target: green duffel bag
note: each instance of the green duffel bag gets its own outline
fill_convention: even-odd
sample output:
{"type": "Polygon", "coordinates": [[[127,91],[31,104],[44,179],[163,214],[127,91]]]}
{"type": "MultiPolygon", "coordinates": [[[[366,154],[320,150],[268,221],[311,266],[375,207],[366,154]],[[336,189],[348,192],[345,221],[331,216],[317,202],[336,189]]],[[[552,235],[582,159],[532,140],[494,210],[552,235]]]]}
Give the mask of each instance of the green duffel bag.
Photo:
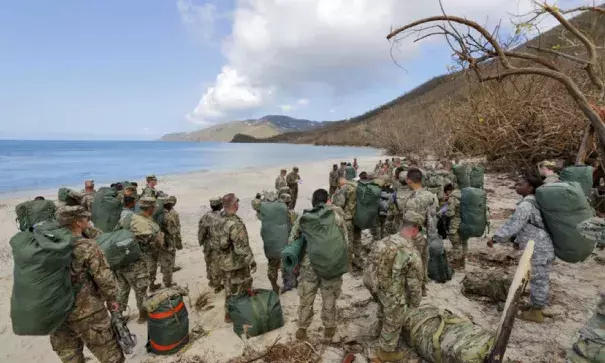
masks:
{"type": "Polygon", "coordinates": [[[330,207],[323,204],[320,205],[310,210],[305,210],[299,220],[300,226],[306,245],[306,252],[308,253],[311,265],[319,277],[326,279],[331,279],[341,276],[348,271],[349,264],[347,243],[343,234],[336,222],[336,218],[334,210],[330,207]]]}
{"type": "Polygon", "coordinates": [[[173,288],[160,291],[146,301],[145,306],[156,305],[149,310],[147,324],[148,330],[147,351],[159,355],[170,355],[176,353],[189,343],[189,325],[188,312],[183,299],[183,295],[173,288]],[[155,304],[154,300],[161,300],[155,304]]]}
{"type": "Polygon", "coordinates": [[[469,178],[470,186],[474,188],[484,189],[484,176],[485,172],[483,167],[475,165],[473,165],[470,169],[469,178]]]}
{"type": "Polygon", "coordinates": [[[64,321],[71,310],[75,301],[76,289],[72,284],[70,271],[74,240],[71,231],[60,227],[55,221],[38,223],[32,231],[19,232],[11,238],[10,243],[14,261],[13,286],[11,299],[10,312],[13,332],[17,335],[35,336],[48,335],[55,331],[64,321]]]}
{"type": "Polygon", "coordinates": [[[142,255],[139,244],[135,239],[133,233],[126,229],[120,229],[113,232],[101,234],[96,240],[104,254],[111,268],[116,269],[120,267],[125,266],[140,259],[142,255]]]}
{"type": "Polygon", "coordinates": [[[356,176],[356,171],[354,167],[350,166],[348,166],[345,170],[345,176],[347,180],[351,181],[355,179],[357,175],[356,176]]]}
{"type": "Polygon", "coordinates": [[[579,183],[586,197],[591,197],[591,190],[593,186],[593,167],[586,165],[577,165],[575,166],[571,166],[564,169],[563,170],[560,175],[560,180],[567,182],[575,182],[579,183]]]}
{"type": "Polygon", "coordinates": [[[259,217],[261,221],[261,235],[263,242],[265,256],[269,259],[280,259],[282,252],[288,241],[291,227],[287,205],[281,201],[265,201],[261,202],[259,210],[259,217]]]}
{"type": "Polygon", "coordinates": [[[299,263],[301,259],[301,254],[304,244],[304,238],[300,237],[291,244],[287,245],[282,252],[282,265],[286,271],[293,271],[299,263]]]}
{"type": "Polygon", "coordinates": [[[121,201],[116,190],[108,187],[103,187],[97,191],[94,197],[92,207],[92,221],[96,227],[100,229],[104,232],[110,232],[114,230],[119,221],[122,209],[123,209],[121,201]]]}
{"type": "Polygon", "coordinates": [[[470,173],[469,166],[466,164],[457,164],[452,166],[452,171],[456,178],[456,182],[460,190],[471,186],[470,179],[470,173]]]}
{"type": "Polygon", "coordinates": [[[454,272],[448,261],[446,252],[444,247],[443,240],[437,237],[429,242],[429,258],[427,267],[428,273],[428,277],[438,283],[444,283],[452,279],[454,272]]]}
{"type": "Polygon", "coordinates": [[[536,205],[541,212],[546,227],[553,241],[556,256],[562,260],[571,263],[581,262],[590,256],[594,249],[595,241],[583,236],[577,228],[578,224],[593,217],[594,213],[579,183],[573,182],[559,182],[544,185],[538,188],[535,195],[536,205]]]}
{"type": "Polygon", "coordinates": [[[50,221],[55,220],[56,207],[54,201],[44,200],[34,200],[21,203],[16,206],[15,210],[20,231],[26,231],[33,227],[38,223],[45,221],[50,221]]]}
{"type": "Polygon", "coordinates": [[[487,216],[487,205],[486,192],[482,189],[468,187],[461,190],[460,212],[461,214],[460,233],[463,238],[479,237],[483,236],[488,223],[487,216]]]}
{"type": "Polygon", "coordinates": [[[254,337],[282,327],[284,323],[283,313],[279,297],[273,290],[255,289],[240,295],[231,297],[227,302],[228,312],[230,317],[233,322],[233,330],[238,337],[246,336],[247,337],[254,337]]]}
{"type": "Polygon", "coordinates": [[[354,225],[362,230],[371,228],[374,226],[379,213],[381,198],[381,187],[373,183],[359,182],[357,185],[356,194],[356,208],[353,220],[354,225]]]}
{"type": "Polygon", "coordinates": [[[82,197],[83,197],[82,193],[77,192],[71,189],[62,187],[58,191],[58,200],[66,204],[66,205],[73,206],[81,205],[82,197]]]}

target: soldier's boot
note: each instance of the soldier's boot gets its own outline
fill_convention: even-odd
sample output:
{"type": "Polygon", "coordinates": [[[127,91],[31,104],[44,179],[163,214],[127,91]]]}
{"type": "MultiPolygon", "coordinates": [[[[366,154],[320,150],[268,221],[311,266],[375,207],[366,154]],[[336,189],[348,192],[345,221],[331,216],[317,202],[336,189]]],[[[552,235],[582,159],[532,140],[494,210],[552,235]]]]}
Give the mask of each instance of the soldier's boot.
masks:
{"type": "Polygon", "coordinates": [[[160,287],[161,289],[161,284],[151,283],[149,287],[150,292],[153,292],[159,289],[160,287]]]}
{"type": "Polygon", "coordinates": [[[144,310],[140,310],[139,313],[139,317],[137,321],[138,324],[144,324],[146,321],[147,323],[148,316],[147,312],[144,310]]]}
{"type": "Polygon", "coordinates": [[[330,328],[325,328],[324,335],[324,341],[327,343],[333,342],[332,341],[336,333],[336,328],[334,327],[330,328]]]}
{"type": "Polygon", "coordinates": [[[176,272],[182,270],[182,267],[178,266],[175,265],[172,270],[172,272],[176,272]]]}
{"type": "Polygon", "coordinates": [[[272,279],[273,280],[270,280],[271,285],[273,290],[276,294],[279,294],[280,290],[280,286],[277,283],[277,281],[272,279]]]}
{"type": "Polygon", "coordinates": [[[307,330],[302,328],[298,328],[298,329],[296,332],[295,336],[297,340],[307,340],[307,330]]]}
{"type": "Polygon", "coordinates": [[[381,349],[379,349],[378,353],[377,358],[374,362],[380,363],[403,362],[407,354],[403,351],[398,351],[388,352],[381,349]]]}
{"type": "Polygon", "coordinates": [[[526,310],[522,311],[519,317],[522,320],[530,322],[539,323],[543,323],[544,321],[544,316],[541,308],[531,308],[526,310]]]}

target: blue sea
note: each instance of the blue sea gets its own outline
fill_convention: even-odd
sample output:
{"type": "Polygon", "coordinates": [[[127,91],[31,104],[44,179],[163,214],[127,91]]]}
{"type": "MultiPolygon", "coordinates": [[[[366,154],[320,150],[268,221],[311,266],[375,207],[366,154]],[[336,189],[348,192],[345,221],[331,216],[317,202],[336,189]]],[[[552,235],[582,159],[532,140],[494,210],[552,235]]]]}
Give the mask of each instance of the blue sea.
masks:
{"type": "Polygon", "coordinates": [[[99,184],[131,179],[138,180],[152,173],[158,175],[185,173],[196,171],[208,171],[234,169],[262,166],[282,165],[330,159],[359,157],[376,155],[377,151],[369,148],[323,147],[305,145],[204,143],[145,141],[34,141],[0,140],[0,193],[46,189],[68,185],[77,185],[88,179],[93,179],[99,184]]]}

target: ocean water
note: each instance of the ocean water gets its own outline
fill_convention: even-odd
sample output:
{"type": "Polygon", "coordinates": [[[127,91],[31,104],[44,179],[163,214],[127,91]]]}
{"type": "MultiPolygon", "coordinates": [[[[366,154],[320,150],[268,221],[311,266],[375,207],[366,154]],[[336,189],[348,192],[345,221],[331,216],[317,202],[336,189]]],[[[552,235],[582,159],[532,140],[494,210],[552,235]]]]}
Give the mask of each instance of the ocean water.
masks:
{"type": "Polygon", "coordinates": [[[0,140],[0,193],[19,191],[46,189],[67,185],[77,185],[88,179],[93,179],[99,184],[121,180],[140,179],[151,173],[158,175],[183,173],[195,171],[206,171],[236,169],[258,166],[285,165],[319,160],[371,156],[376,154],[376,150],[364,148],[332,147],[322,147],[303,145],[271,144],[190,143],[186,142],[134,141],[32,141],[0,140]]]}

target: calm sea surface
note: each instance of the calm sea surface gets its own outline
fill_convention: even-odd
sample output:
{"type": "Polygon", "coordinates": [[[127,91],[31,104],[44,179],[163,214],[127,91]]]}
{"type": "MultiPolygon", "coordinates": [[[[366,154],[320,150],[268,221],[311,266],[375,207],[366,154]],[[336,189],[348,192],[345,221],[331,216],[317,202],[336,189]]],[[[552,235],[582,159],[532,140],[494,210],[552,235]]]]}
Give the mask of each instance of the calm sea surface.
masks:
{"type": "Polygon", "coordinates": [[[26,141],[0,140],[0,193],[19,191],[45,189],[68,185],[80,184],[84,179],[93,179],[99,184],[121,180],[140,179],[151,173],[159,175],[191,172],[246,168],[246,167],[279,165],[329,159],[360,157],[376,155],[376,150],[361,148],[335,147],[320,147],[303,145],[202,143],[144,141],[26,141]]]}

